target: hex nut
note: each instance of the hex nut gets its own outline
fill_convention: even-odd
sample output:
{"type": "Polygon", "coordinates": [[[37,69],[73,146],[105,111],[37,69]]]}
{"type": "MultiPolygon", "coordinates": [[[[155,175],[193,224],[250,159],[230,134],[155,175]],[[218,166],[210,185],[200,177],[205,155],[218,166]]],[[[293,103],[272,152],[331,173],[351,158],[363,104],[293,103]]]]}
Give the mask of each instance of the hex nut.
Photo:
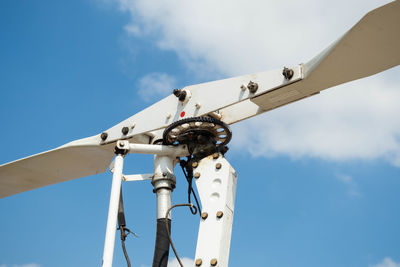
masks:
{"type": "Polygon", "coordinates": [[[194,176],[197,180],[200,176],[200,173],[196,172],[194,175],[194,176]]]}
{"type": "Polygon", "coordinates": [[[213,159],[218,159],[219,157],[219,153],[214,153],[213,155],[213,159]]]}
{"type": "Polygon", "coordinates": [[[201,213],[201,217],[203,220],[207,219],[208,215],[208,213],[207,212],[203,212],[201,213]]]}
{"type": "Polygon", "coordinates": [[[217,264],[217,259],[213,258],[210,262],[210,263],[212,266],[216,266],[217,264]]]}
{"type": "Polygon", "coordinates": [[[192,165],[193,168],[195,168],[199,165],[198,164],[197,162],[193,162],[192,165]]]}
{"type": "Polygon", "coordinates": [[[199,259],[196,259],[195,264],[197,266],[201,266],[202,265],[202,261],[199,257],[199,259]]]}
{"type": "Polygon", "coordinates": [[[216,165],[216,169],[221,169],[222,165],[221,163],[217,163],[216,165]]]}
{"type": "Polygon", "coordinates": [[[223,216],[223,212],[222,211],[218,211],[216,214],[217,218],[222,218],[223,216]]]}

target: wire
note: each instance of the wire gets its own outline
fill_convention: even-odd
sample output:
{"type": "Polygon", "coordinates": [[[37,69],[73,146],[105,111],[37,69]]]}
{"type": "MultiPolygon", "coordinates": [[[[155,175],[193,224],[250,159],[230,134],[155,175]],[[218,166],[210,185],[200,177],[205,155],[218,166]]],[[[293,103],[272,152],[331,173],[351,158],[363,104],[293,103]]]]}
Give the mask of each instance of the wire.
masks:
{"type": "Polygon", "coordinates": [[[193,155],[190,155],[187,161],[183,160],[180,161],[180,165],[182,169],[184,175],[188,183],[188,203],[191,203],[191,196],[192,194],[194,198],[196,203],[196,206],[190,206],[190,210],[193,215],[197,213],[197,209],[199,212],[200,217],[201,215],[201,208],[195,192],[192,185],[193,177],[193,170],[190,166],[189,168],[189,163],[192,156],[193,155]]]}
{"type": "Polygon", "coordinates": [[[197,213],[197,208],[191,203],[187,204],[177,204],[172,206],[167,210],[165,218],[165,223],[169,240],[170,243],[176,257],[181,267],[184,267],[179,256],[178,255],[173,243],[172,240],[169,227],[168,224],[168,217],[171,210],[176,207],[187,206],[189,206],[191,209],[194,208],[195,212],[194,214],[197,213]]]}

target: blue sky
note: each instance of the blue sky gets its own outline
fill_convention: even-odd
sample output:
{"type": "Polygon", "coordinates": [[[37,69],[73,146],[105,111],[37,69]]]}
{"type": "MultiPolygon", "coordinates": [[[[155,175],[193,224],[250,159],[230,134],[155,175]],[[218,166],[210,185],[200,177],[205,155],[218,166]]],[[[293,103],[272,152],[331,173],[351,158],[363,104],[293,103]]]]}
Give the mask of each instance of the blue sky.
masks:
{"type": "MultiPolygon", "coordinates": [[[[99,133],[169,94],[173,88],[306,62],[347,30],[368,11],[381,5],[382,1],[295,1],[272,1],[202,2],[173,1],[166,3],[155,1],[0,1],[0,87],[1,145],[0,164],[53,148],[70,141],[99,133]]],[[[400,214],[398,206],[400,199],[400,105],[400,76],[398,67],[379,75],[327,90],[319,95],[233,126],[233,140],[227,157],[239,175],[231,249],[230,266],[400,267],[400,214]]],[[[111,177],[110,172],[42,188],[0,200],[0,267],[97,266],[101,264],[111,177]]],[[[155,227],[155,197],[149,182],[123,184],[125,205],[128,227],[141,237],[128,239],[127,248],[134,266],[150,266],[152,261],[155,227]]],[[[183,208],[174,211],[173,235],[179,254],[189,260],[194,258],[198,219],[183,208]]],[[[152,157],[130,155],[126,160],[125,173],[147,173],[152,171],[152,157]]],[[[178,184],[173,197],[173,203],[186,202],[186,184],[180,170],[176,168],[178,184]]],[[[119,243],[117,243],[113,266],[125,266],[119,243]]]]}

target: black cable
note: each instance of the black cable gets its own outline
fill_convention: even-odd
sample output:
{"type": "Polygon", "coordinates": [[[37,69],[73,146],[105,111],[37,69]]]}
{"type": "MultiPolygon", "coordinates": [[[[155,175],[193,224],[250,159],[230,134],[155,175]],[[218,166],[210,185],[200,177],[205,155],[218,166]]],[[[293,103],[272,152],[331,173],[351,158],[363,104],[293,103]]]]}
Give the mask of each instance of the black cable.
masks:
{"type": "Polygon", "coordinates": [[[116,229],[120,230],[120,235],[122,246],[123,251],[127,264],[128,267],[131,267],[130,259],[126,250],[125,241],[127,236],[131,233],[135,236],[137,237],[137,235],[129,230],[130,229],[126,228],[126,222],[124,212],[123,200],[122,195],[122,187],[121,187],[119,203],[118,214],[118,226],[120,226],[116,229]]]}
{"type": "Polygon", "coordinates": [[[193,215],[197,213],[197,209],[199,212],[200,217],[201,215],[201,208],[192,184],[193,178],[193,170],[189,164],[191,158],[191,154],[186,162],[185,160],[180,160],[180,165],[182,169],[184,175],[188,183],[188,203],[191,203],[191,196],[192,194],[194,198],[196,203],[196,206],[190,206],[190,210],[193,215]]]}
{"type": "Polygon", "coordinates": [[[170,232],[169,225],[170,220],[168,218],[170,212],[173,208],[183,206],[188,206],[192,209],[193,207],[195,210],[195,212],[197,212],[197,208],[191,203],[187,204],[177,204],[170,207],[167,211],[165,217],[165,223],[169,240],[171,246],[178,261],[181,267],[184,267],[179,256],[178,255],[172,240],[170,232]]]}

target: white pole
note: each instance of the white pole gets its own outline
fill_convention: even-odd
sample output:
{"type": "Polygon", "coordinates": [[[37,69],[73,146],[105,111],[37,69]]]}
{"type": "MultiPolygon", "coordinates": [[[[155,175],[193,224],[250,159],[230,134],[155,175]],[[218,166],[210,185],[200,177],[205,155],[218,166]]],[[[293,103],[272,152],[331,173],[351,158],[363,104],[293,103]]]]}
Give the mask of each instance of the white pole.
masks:
{"type": "Polygon", "coordinates": [[[112,266],[115,238],[118,211],[120,194],[122,177],[123,163],[123,159],[124,159],[122,155],[117,155],[115,159],[113,177],[111,191],[109,206],[108,217],[107,222],[105,242],[104,246],[102,267],[110,267],[112,266]]]}

